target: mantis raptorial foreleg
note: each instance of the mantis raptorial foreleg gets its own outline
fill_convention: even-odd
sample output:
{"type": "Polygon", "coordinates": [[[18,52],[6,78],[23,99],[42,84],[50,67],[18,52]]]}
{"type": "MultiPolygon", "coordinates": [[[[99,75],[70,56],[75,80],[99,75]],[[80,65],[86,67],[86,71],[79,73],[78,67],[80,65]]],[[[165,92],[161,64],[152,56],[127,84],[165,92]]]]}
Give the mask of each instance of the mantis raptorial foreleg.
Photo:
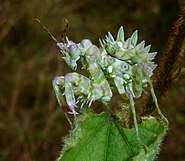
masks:
{"type": "Polygon", "coordinates": [[[59,76],[54,78],[52,83],[53,85],[54,91],[58,102],[61,107],[62,105],[63,92],[64,84],[64,76],[59,76]]]}
{"type": "Polygon", "coordinates": [[[66,101],[69,106],[69,107],[71,111],[72,112],[68,112],[74,114],[75,121],[76,119],[76,115],[77,113],[75,109],[77,107],[77,103],[75,99],[75,95],[80,94],[88,95],[88,91],[90,90],[90,80],[86,77],[77,73],[67,73],[65,77],[63,76],[55,77],[55,79],[53,81],[53,85],[56,96],[60,106],[62,106],[62,99],[65,94],[66,101]]]}
{"type": "Polygon", "coordinates": [[[62,105],[62,98],[64,94],[65,96],[65,98],[68,105],[71,111],[70,113],[74,114],[74,118],[76,121],[76,114],[77,114],[76,110],[78,101],[81,101],[81,106],[82,106],[86,103],[90,106],[92,102],[96,100],[101,99],[106,102],[107,101],[109,101],[112,95],[105,96],[105,91],[102,90],[105,89],[104,84],[106,82],[100,83],[100,84],[80,74],[76,73],[67,73],[65,77],[61,76],[60,77],[56,77],[53,81],[53,85],[57,99],[60,105],[62,105]],[[77,102],[75,98],[75,97],[78,97],[77,102]]]}
{"type": "MultiPolygon", "coordinates": [[[[67,103],[69,106],[71,110],[71,108],[73,109],[77,107],[77,101],[75,100],[75,96],[82,96],[78,98],[80,99],[81,97],[81,101],[85,101],[84,98],[88,97],[91,91],[91,80],[88,78],[80,74],[76,73],[67,73],[65,77],[65,95],[67,103]]],[[[83,102],[82,103],[83,105],[83,102]]]]}
{"type": "MultiPolygon", "coordinates": [[[[55,78],[52,83],[53,83],[53,86],[56,97],[58,102],[61,107],[62,107],[62,102],[63,94],[64,88],[63,90],[64,86],[64,76],[58,76],[60,77],[55,77],[55,78]]],[[[65,110],[64,113],[71,127],[72,127],[72,123],[65,110]]]]}

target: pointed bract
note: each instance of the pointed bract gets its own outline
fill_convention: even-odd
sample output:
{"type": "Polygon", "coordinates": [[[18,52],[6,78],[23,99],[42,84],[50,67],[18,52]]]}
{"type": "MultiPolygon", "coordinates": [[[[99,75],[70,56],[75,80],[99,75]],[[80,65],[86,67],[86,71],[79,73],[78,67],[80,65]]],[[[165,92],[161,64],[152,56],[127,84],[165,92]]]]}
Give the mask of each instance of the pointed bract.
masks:
{"type": "Polygon", "coordinates": [[[108,31],[108,36],[110,41],[113,42],[114,42],[114,39],[111,33],[109,32],[108,31]]]}
{"type": "Polygon", "coordinates": [[[143,39],[143,41],[139,43],[136,47],[136,49],[138,52],[142,50],[143,49],[145,45],[145,41],[143,39]]]}
{"type": "Polygon", "coordinates": [[[149,45],[145,47],[142,51],[143,52],[148,53],[150,51],[151,47],[151,45],[149,45]]]}
{"type": "Polygon", "coordinates": [[[105,40],[108,44],[110,41],[107,35],[105,35],[105,40]]]}
{"type": "Polygon", "coordinates": [[[103,44],[105,45],[106,44],[105,40],[102,40],[103,44]]]}
{"type": "Polygon", "coordinates": [[[103,41],[102,43],[101,39],[99,39],[100,44],[102,48],[104,48],[103,41]]]}
{"type": "Polygon", "coordinates": [[[131,38],[128,38],[123,46],[123,48],[128,49],[132,49],[133,47],[133,45],[131,43],[131,38]]]}
{"type": "Polygon", "coordinates": [[[117,37],[117,41],[120,41],[124,43],[125,42],[124,39],[124,30],[122,26],[121,26],[118,31],[117,37]]]}
{"type": "Polygon", "coordinates": [[[136,44],[138,40],[138,31],[136,30],[131,36],[131,42],[133,46],[136,46],[136,44]]]}
{"type": "Polygon", "coordinates": [[[148,60],[153,60],[157,54],[157,52],[150,52],[152,53],[148,53],[147,58],[148,56],[148,60]]]}

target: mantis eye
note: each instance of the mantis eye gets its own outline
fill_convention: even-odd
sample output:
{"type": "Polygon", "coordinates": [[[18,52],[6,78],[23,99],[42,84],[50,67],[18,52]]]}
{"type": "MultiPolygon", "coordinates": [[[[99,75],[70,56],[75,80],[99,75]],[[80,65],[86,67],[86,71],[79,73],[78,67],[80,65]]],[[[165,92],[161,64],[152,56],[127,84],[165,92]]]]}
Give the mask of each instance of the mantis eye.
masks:
{"type": "Polygon", "coordinates": [[[83,48],[88,49],[92,44],[93,43],[89,40],[87,39],[83,39],[85,40],[82,40],[81,44],[83,48]]]}
{"type": "Polygon", "coordinates": [[[127,63],[123,62],[122,66],[121,64],[122,69],[126,71],[129,70],[129,65],[127,63]]]}
{"type": "Polygon", "coordinates": [[[69,52],[72,56],[74,54],[78,51],[78,47],[77,44],[71,44],[69,47],[69,52]]]}

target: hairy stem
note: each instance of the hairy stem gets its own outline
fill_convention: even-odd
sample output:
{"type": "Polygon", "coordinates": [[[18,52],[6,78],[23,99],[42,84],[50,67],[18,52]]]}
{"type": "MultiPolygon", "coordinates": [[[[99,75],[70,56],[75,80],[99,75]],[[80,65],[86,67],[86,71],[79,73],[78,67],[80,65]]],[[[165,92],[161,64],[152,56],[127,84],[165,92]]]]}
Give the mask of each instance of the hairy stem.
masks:
{"type": "MultiPolygon", "coordinates": [[[[168,46],[162,57],[156,70],[156,74],[157,73],[154,77],[153,85],[158,99],[159,99],[159,103],[161,98],[161,97],[164,93],[169,87],[172,83],[175,78],[174,77],[174,73],[180,69],[182,64],[185,51],[185,10],[183,10],[179,15],[179,17],[175,23],[174,27],[172,29],[171,35],[169,38],[168,42],[168,46]]],[[[146,115],[151,114],[154,110],[154,104],[152,100],[152,96],[150,94],[146,99],[142,114],[142,115],[146,115]]]]}

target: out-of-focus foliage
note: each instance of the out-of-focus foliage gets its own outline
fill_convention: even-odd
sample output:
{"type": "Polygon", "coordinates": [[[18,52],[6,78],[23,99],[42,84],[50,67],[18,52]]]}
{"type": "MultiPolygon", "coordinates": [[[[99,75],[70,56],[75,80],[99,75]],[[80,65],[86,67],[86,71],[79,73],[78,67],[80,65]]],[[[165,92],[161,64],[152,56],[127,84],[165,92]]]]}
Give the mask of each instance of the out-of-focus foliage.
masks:
{"type": "MultiPolygon", "coordinates": [[[[0,3],[0,98],[0,160],[23,161],[42,160],[46,161],[55,160],[58,156],[61,145],[61,137],[67,133],[69,126],[63,113],[56,102],[51,83],[52,79],[58,75],[63,75],[69,71],[61,58],[58,50],[56,46],[40,25],[32,21],[33,18],[38,18],[43,21],[49,30],[60,40],[60,36],[65,25],[63,18],[67,18],[70,26],[67,35],[77,42],[84,38],[88,38],[98,45],[98,37],[104,37],[106,30],[113,31],[114,35],[122,24],[126,31],[128,37],[135,29],[139,30],[140,40],[144,39],[153,46],[152,51],[158,51],[158,58],[162,58],[162,51],[166,46],[167,39],[170,27],[177,16],[179,8],[178,3],[172,0],[153,0],[149,1],[143,0],[135,0],[131,1],[121,0],[102,0],[98,1],[90,0],[78,0],[74,1],[70,0],[53,0],[39,1],[35,0],[29,1],[24,0],[20,1],[14,0],[1,0],[0,3]]],[[[183,159],[185,140],[184,135],[185,131],[184,126],[185,123],[184,96],[185,91],[184,80],[180,80],[170,91],[169,89],[165,102],[160,108],[169,119],[171,126],[170,132],[163,147],[159,160],[177,160],[183,159]]]]}

